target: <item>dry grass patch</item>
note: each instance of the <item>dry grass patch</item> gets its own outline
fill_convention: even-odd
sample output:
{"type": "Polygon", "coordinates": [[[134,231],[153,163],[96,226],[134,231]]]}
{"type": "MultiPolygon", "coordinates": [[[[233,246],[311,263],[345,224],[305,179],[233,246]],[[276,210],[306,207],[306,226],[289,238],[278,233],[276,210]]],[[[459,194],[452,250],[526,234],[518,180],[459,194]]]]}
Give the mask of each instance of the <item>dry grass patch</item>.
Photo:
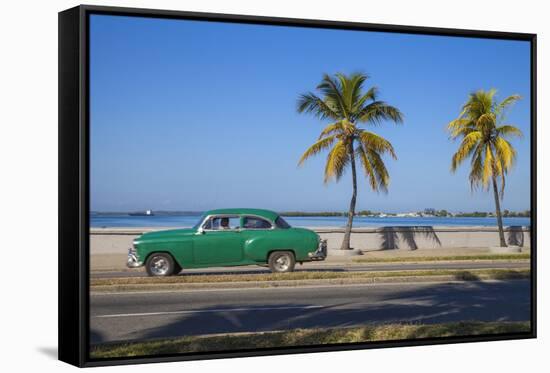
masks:
{"type": "Polygon", "coordinates": [[[530,332],[530,322],[457,322],[455,323],[429,324],[388,324],[336,329],[298,329],[286,331],[253,333],[230,334],[211,336],[195,336],[140,342],[100,344],[91,347],[91,358],[108,358],[170,354],[176,354],[266,348],[316,345],[414,339],[445,337],[500,334],[507,333],[525,333],[530,332]]]}

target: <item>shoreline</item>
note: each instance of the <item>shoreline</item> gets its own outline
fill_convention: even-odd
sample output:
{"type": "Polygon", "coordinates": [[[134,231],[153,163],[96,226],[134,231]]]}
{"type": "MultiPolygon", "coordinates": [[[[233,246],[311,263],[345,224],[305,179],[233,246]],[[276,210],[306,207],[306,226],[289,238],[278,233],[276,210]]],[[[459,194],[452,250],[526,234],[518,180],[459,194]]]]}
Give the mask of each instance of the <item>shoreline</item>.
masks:
{"type": "MultiPolygon", "coordinates": [[[[469,225],[395,225],[397,226],[388,225],[386,226],[364,226],[352,228],[352,233],[379,233],[390,228],[397,232],[413,229],[420,231],[427,229],[432,229],[436,231],[458,232],[463,231],[470,232],[474,231],[489,232],[498,231],[498,226],[469,225]]],[[[163,230],[184,229],[188,229],[193,228],[188,226],[159,226],[127,227],[106,226],[102,227],[90,227],[90,234],[139,234],[147,232],[163,230]]],[[[293,228],[304,228],[312,230],[318,233],[345,233],[345,227],[339,226],[299,226],[297,225],[293,228]]],[[[512,229],[519,230],[526,232],[530,232],[531,226],[521,225],[523,226],[505,225],[503,230],[508,231],[512,229]]]]}

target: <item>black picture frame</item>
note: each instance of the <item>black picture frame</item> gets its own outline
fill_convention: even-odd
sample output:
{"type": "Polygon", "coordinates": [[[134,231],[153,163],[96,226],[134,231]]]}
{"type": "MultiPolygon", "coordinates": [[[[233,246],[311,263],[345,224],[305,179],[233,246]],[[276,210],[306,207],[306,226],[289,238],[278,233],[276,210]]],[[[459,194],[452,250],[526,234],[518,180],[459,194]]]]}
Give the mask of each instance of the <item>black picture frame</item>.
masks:
{"type": "Polygon", "coordinates": [[[536,196],[537,191],[536,156],[536,34],[390,25],[334,21],[253,16],[82,5],[59,13],[59,232],[58,260],[59,264],[59,334],[59,360],[81,367],[241,357],[395,347],[536,338],[537,313],[536,285],[537,251],[536,243],[537,221],[536,196]],[[90,267],[89,256],[89,168],[89,63],[88,58],[89,44],[88,21],[91,14],[99,14],[238,23],[371,31],[383,32],[529,41],[531,46],[531,133],[530,137],[531,183],[531,331],[524,333],[454,337],[300,347],[168,355],[144,356],[132,358],[100,359],[91,359],[89,355],[89,271],[90,267]]]}

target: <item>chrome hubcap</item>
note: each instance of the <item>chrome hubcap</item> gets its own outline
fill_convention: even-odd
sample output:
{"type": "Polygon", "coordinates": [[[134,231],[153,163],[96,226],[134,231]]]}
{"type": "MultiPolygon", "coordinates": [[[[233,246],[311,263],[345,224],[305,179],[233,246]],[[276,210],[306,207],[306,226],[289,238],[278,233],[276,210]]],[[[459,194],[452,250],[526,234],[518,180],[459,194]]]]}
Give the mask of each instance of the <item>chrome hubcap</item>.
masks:
{"type": "Polygon", "coordinates": [[[167,260],[165,258],[161,257],[155,257],[151,262],[151,271],[156,275],[163,275],[167,273],[169,268],[169,264],[167,260]]]}
{"type": "Polygon", "coordinates": [[[287,270],[289,268],[290,264],[290,258],[287,256],[289,255],[282,255],[275,260],[275,267],[277,271],[283,272],[287,270]]]}

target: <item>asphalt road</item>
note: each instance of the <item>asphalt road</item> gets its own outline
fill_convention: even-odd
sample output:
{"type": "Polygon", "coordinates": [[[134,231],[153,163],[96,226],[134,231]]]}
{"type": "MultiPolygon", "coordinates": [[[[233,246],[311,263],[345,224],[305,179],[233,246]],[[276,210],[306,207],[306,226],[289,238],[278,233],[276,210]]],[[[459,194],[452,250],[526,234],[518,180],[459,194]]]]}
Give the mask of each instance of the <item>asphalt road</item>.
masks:
{"type": "Polygon", "coordinates": [[[372,323],[405,322],[433,323],[465,320],[496,321],[530,320],[530,282],[526,280],[477,282],[377,284],[342,286],[184,291],[135,293],[92,294],[90,312],[91,343],[222,333],[281,330],[298,328],[351,326],[372,323]]]}
{"type": "MultiPolygon", "coordinates": [[[[330,271],[345,272],[370,271],[420,270],[431,269],[483,269],[530,268],[530,262],[503,262],[495,261],[493,262],[450,262],[404,263],[384,263],[362,264],[332,263],[297,265],[294,271],[330,271]]],[[[269,273],[268,268],[257,266],[242,266],[240,267],[225,267],[194,269],[186,269],[182,271],[180,275],[193,274],[236,274],[259,273],[269,273]]],[[[141,268],[140,269],[124,271],[112,271],[92,272],[90,277],[95,278],[136,277],[147,277],[145,269],[141,268]]]]}

